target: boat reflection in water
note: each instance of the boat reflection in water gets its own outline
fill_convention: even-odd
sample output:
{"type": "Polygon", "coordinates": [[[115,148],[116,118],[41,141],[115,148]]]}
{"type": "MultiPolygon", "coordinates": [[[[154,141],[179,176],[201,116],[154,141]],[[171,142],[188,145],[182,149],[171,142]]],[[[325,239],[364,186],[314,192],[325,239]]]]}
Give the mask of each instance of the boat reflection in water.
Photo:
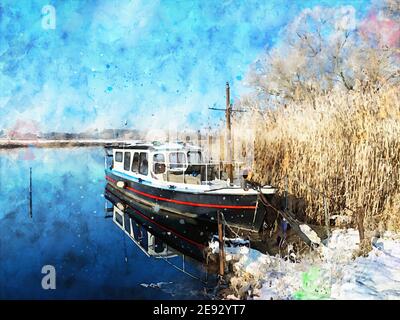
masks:
{"type": "Polygon", "coordinates": [[[199,280],[210,287],[215,285],[217,281],[217,267],[213,259],[208,259],[208,243],[217,232],[215,224],[198,221],[188,216],[176,215],[169,213],[165,213],[156,207],[152,209],[137,202],[126,196],[110,184],[107,184],[105,191],[106,205],[106,216],[111,217],[113,221],[148,257],[163,260],[173,267],[193,278],[199,280]]]}

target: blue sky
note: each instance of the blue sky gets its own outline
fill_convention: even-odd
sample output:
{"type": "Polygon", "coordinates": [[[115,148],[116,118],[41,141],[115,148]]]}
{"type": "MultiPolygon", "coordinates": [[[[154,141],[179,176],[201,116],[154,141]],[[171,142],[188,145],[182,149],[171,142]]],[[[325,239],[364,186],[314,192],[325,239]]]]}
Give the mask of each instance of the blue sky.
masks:
{"type": "Polygon", "coordinates": [[[250,64],[263,52],[279,40],[279,30],[298,14],[302,9],[318,5],[325,6],[353,5],[361,16],[368,6],[369,1],[313,1],[277,0],[265,1],[205,0],[201,1],[91,0],[86,1],[72,0],[51,1],[47,0],[2,0],[0,4],[0,129],[12,128],[17,120],[36,122],[39,131],[82,131],[95,128],[101,129],[123,127],[125,120],[129,120],[127,127],[141,129],[172,126],[199,128],[215,123],[224,116],[207,109],[212,105],[224,107],[225,81],[231,82],[233,98],[243,92],[243,81],[250,64]],[[45,29],[42,25],[42,7],[50,3],[56,10],[56,29],[45,29]]]}

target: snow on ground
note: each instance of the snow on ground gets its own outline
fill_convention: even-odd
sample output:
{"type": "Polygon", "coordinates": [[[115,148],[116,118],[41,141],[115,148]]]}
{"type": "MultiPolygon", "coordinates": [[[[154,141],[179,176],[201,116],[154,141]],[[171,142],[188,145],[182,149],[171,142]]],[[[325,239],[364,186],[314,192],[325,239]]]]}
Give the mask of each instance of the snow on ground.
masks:
{"type": "Polygon", "coordinates": [[[235,275],[231,280],[231,287],[235,289],[235,294],[227,297],[231,298],[243,297],[243,293],[249,293],[255,299],[382,299],[400,299],[400,236],[392,233],[386,233],[380,238],[372,239],[372,250],[367,257],[358,257],[354,259],[354,253],[358,249],[359,239],[358,231],[353,229],[346,230],[334,230],[328,242],[316,250],[305,253],[296,264],[287,259],[266,255],[246,247],[228,248],[226,255],[228,260],[239,259],[234,265],[235,275]]]}

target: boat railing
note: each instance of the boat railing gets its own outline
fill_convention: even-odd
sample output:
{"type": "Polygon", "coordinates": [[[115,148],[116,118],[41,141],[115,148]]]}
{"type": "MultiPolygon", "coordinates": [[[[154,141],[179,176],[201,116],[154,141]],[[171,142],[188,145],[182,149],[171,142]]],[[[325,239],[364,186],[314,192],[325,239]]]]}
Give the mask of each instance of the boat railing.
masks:
{"type": "MultiPolygon", "coordinates": [[[[223,181],[227,181],[229,178],[226,169],[230,162],[226,161],[193,162],[188,163],[186,162],[171,162],[153,161],[153,169],[157,165],[166,167],[163,173],[165,174],[166,181],[173,182],[178,182],[186,184],[189,176],[197,177],[200,176],[200,183],[208,184],[212,181],[218,180],[223,181]],[[176,176],[181,176],[183,180],[179,181],[181,177],[177,178],[176,176]],[[171,179],[171,175],[172,173],[175,179],[171,179]]],[[[237,180],[241,176],[241,172],[245,166],[245,162],[233,161],[231,163],[233,167],[233,181],[237,180]]]]}

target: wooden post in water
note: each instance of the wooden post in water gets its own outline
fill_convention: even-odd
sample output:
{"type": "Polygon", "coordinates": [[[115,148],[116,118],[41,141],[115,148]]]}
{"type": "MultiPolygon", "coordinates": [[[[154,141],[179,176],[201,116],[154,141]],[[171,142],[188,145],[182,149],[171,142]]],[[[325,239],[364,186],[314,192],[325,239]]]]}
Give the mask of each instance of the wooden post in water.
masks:
{"type": "Polygon", "coordinates": [[[224,276],[225,270],[225,263],[224,244],[224,239],[222,223],[220,215],[222,215],[221,214],[219,210],[217,213],[218,228],[219,248],[219,274],[222,278],[224,276]]]}
{"type": "Polygon", "coordinates": [[[32,167],[30,167],[29,182],[29,215],[31,219],[33,215],[32,210],[32,167]]]}

